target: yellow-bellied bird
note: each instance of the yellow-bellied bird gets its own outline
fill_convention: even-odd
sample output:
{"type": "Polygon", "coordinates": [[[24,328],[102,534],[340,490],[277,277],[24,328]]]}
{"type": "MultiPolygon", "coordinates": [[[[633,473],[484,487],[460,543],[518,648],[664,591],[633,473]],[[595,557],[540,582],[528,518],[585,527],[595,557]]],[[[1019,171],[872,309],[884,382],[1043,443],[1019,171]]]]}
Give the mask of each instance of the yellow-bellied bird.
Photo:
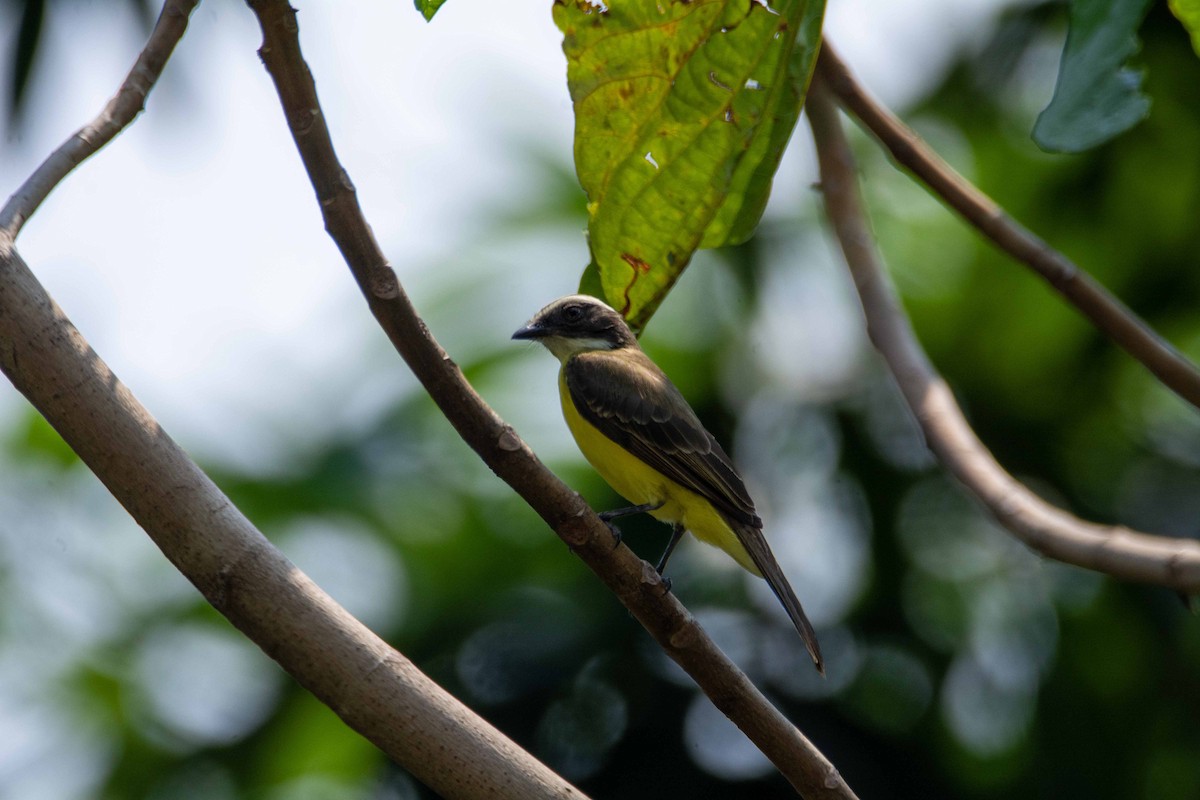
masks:
{"type": "Polygon", "coordinates": [[[560,360],[559,392],[566,422],[585,457],[615,491],[636,505],[600,514],[605,521],[629,514],[645,512],[674,526],[673,535],[656,568],[660,574],[684,530],[725,551],[750,572],[765,578],[798,630],[819,673],[825,670],[814,630],[762,534],[762,522],[733,463],[668,377],[643,351],[621,315],[600,300],[578,294],[559,299],[544,308],[512,338],[538,341],[560,360]]]}

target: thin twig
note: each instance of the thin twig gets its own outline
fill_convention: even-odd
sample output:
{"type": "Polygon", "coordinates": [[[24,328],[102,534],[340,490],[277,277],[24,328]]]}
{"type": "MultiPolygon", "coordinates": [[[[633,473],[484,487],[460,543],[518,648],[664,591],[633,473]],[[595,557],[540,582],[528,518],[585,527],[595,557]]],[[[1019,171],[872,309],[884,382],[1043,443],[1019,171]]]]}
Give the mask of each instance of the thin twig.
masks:
{"type": "Polygon", "coordinates": [[[327,229],[341,251],[373,314],[395,347],[456,430],[498,476],[509,484],[603,581],[664,649],[696,682],[722,712],[736,723],[806,799],[855,797],[832,764],[759,692],[744,674],[717,647],[673,595],[666,592],[655,570],[623,546],[614,549],[610,531],[581,499],[542,464],[515,432],[479,397],[418,316],[374,238],[358,203],[353,185],[337,159],[317,97],[315,85],[300,50],[295,13],[284,0],[248,0],[262,25],[264,41],[259,53],[277,89],[288,124],[314,189],[327,229]]]}
{"type": "Polygon", "coordinates": [[[97,117],[70,137],[44,161],[0,210],[0,232],[15,240],[22,227],[56,186],[76,167],[106,144],[144,109],[147,98],[188,24],[189,16],[200,0],[167,0],[145,47],[117,92],[97,117]]]}
{"type": "Polygon", "coordinates": [[[1103,572],[1122,579],[1157,584],[1191,594],[1200,593],[1200,541],[1150,535],[1119,526],[1105,526],[1085,521],[1047,503],[1007,473],[974,434],[945,381],[937,374],[920,345],[881,264],[858,191],[854,162],[835,107],[822,75],[814,80],[805,106],[817,147],[822,188],[828,213],[862,301],[869,337],[888,365],[929,444],[947,468],[977,497],[1002,525],[1033,549],[1057,560],[1103,572]]]}
{"type": "Polygon", "coordinates": [[[92,349],[42,287],[15,249],[14,235],[46,195],[87,155],[99,149],[134,119],[143,99],[187,24],[187,14],[196,3],[168,0],[150,41],[121,92],[99,119],[52,155],[4,209],[11,226],[0,230],[0,370],[48,421],[207,600],[344,721],[444,797],[477,800],[586,800],[585,796],[441,688],[336,603],[271,545],[165,432],[92,349]],[[121,100],[129,91],[140,100],[121,100]]]}
{"type": "Polygon", "coordinates": [[[892,113],[872,99],[826,42],[818,59],[816,75],[827,84],[843,106],[880,140],[896,161],[908,169],[946,203],[1012,257],[1034,270],[1104,333],[1178,395],[1200,409],[1200,370],[1081,268],[1015,221],[993,200],[948,166],[926,143],[892,113]]]}

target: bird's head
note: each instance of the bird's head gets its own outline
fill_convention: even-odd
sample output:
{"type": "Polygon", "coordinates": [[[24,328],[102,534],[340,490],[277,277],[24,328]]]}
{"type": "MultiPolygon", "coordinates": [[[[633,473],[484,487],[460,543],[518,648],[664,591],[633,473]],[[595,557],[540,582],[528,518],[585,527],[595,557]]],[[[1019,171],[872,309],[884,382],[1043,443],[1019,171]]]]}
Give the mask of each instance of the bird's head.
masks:
{"type": "Polygon", "coordinates": [[[613,350],[637,345],[637,340],[621,315],[609,306],[596,298],[584,295],[573,295],[557,299],[537,313],[526,326],[515,332],[511,338],[538,341],[563,362],[580,353],[598,350],[613,350]]]}

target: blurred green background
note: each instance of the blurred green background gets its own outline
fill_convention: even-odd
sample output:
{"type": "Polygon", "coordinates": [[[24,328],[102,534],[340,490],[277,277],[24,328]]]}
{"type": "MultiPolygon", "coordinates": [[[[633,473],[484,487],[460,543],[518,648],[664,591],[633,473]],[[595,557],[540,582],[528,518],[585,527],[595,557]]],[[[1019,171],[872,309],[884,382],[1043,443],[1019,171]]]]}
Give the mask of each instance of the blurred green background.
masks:
{"type": "MultiPolygon", "coordinates": [[[[642,341],[733,453],[762,509],[769,538],[819,631],[830,677],[820,681],[770,592],[715,553],[689,541],[672,562],[673,589],[723,647],[825,752],[862,798],[1200,798],[1200,622],[1167,590],[1129,585],[1040,559],[997,528],[932,460],[862,331],[855,296],[822,221],[817,194],[782,186],[755,239],[740,247],[699,256],[649,327],[642,341]]],[[[206,463],[217,483],[302,569],[442,685],[594,797],[791,797],[788,785],[654,647],[645,633],[543,524],[464,447],[419,388],[408,379],[364,425],[307,428],[279,448],[273,469],[206,463]]],[[[403,799],[431,796],[308,695],[204,603],[154,550],[41,419],[27,408],[3,434],[0,535],[0,797],[403,799]]],[[[1007,467],[1049,499],[1085,517],[1183,537],[1200,533],[1200,418],[1089,327],[1036,278],[991,249],[856,135],[875,230],[919,334],[983,439],[1007,467]]],[[[954,165],[1045,239],[1076,260],[1193,358],[1200,358],[1200,79],[1187,35],[1159,2],[1141,30],[1152,116],[1116,141],[1079,157],[1045,156],[1028,134],[1051,89],[1067,13],[1059,3],[1012,7],[958,53],[942,81],[903,113],[954,165]]],[[[599,509],[620,503],[572,450],[554,409],[553,358],[506,336],[575,276],[512,291],[512,265],[489,260],[498,247],[528,251],[584,228],[584,201],[561,142],[509,144],[530,189],[490,204],[444,262],[425,262],[415,302],[476,387],[524,433],[532,428],[552,467],[599,509]]],[[[668,530],[637,519],[624,524],[626,542],[652,560],[668,530]]],[[[405,369],[379,343],[364,356],[377,371],[405,369]]],[[[802,122],[791,147],[812,149],[802,122]]],[[[10,116],[10,137],[18,134],[27,112],[10,116]]],[[[405,241],[384,238],[389,253],[404,253],[405,241]]],[[[452,2],[435,23],[453,25],[452,2]]]]}

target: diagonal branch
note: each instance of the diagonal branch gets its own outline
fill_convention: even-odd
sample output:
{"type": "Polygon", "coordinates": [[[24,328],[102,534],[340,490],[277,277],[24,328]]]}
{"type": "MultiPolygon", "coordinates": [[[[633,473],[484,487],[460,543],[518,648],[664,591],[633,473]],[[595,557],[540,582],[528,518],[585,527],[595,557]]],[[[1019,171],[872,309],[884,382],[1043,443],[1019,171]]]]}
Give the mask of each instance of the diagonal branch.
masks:
{"type": "Polygon", "coordinates": [[[511,428],[479,396],[421,321],[378,245],[358,203],[352,183],[337,158],[319,103],[313,79],[300,50],[295,12],[285,0],[247,0],[262,26],[264,41],[259,53],[276,87],[289,126],[312,185],[326,225],[381,327],[435,402],[468,445],[534,509],[619,598],[673,660],[683,668],[726,716],[736,723],[806,799],[855,797],[832,764],[778,711],[712,641],[672,594],[666,593],[656,571],[625,547],[613,548],[611,533],[580,497],[548,470],[511,428]]]}
{"type": "Polygon", "coordinates": [[[1200,541],[1150,535],[1119,526],[1106,526],[1084,521],[1047,503],[1003,470],[970,427],[945,381],[937,374],[920,345],[881,264],[858,191],[854,161],[823,72],[813,83],[805,106],[817,146],[826,209],[850,269],[863,306],[869,336],[891,370],[930,445],[946,467],[987,507],[1000,523],[1031,548],[1057,560],[1103,572],[1122,579],[1158,584],[1191,594],[1200,593],[1200,541]]]}
{"type": "Polygon", "coordinates": [[[916,134],[887,109],[876,102],[855,79],[849,69],[826,42],[818,59],[816,74],[829,87],[840,103],[880,140],[896,161],[909,170],[955,211],[1016,260],[1034,270],[1096,326],[1178,395],[1200,409],[1200,374],[1195,365],[1152,330],[1150,326],[1079,267],[1010,217],[997,203],[953,170],[916,134]]]}
{"type": "Polygon", "coordinates": [[[149,94],[186,29],[190,14],[200,0],[167,0],[147,43],[116,94],[97,117],[70,137],[44,161],[0,210],[0,232],[15,240],[22,227],[56,186],[76,167],[106,144],[143,110],[149,94]]]}
{"type": "Polygon", "coordinates": [[[221,613],[350,726],[444,797],[488,800],[492,798],[569,800],[583,795],[444,690],[329,597],[275,548],[188,457],[95,353],[45,291],[9,242],[0,241],[0,369],[61,435],[173,563],[221,613]]]}
{"type": "Polygon", "coordinates": [[[92,470],[171,561],[219,611],[350,726],[443,796],[476,800],[569,800],[586,797],[445,691],[330,598],[262,536],[124,387],[44,290],[13,246],[15,233],[43,199],[83,158],[105,145],[131,121],[187,24],[187,14],[196,3],[167,0],[160,21],[125,86],[99,119],[57,151],[35,173],[4,210],[9,227],[0,229],[0,369],[92,470]]]}

